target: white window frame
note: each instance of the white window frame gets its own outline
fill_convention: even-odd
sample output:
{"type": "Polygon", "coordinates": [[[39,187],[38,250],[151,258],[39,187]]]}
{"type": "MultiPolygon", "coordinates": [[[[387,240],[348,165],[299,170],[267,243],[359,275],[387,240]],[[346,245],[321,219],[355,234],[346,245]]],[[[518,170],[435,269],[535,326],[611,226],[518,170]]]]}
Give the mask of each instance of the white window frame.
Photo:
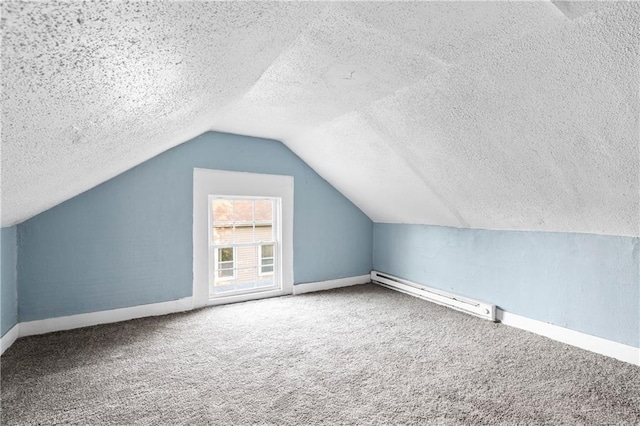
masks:
{"type": "MultiPolygon", "coordinates": [[[[223,247],[217,247],[214,251],[214,266],[215,264],[214,272],[218,281],[233,280],[237,278],[237,264],[236,266],[237,258],[237,251],[236,247],[228,246],[223,247]],[[231,276],[221,277],[217,276],[220,270],[219,266],[220,264],[219,251],[226,248],[232,249],[232,255],[233,259],[232,262],[232,270],[233,274],[231,276]]],[[[223,269],[227,271],[227,268],[223,269]]]]}
{"type": "Polygon", "coordinates": [[[273,249],[275,252],[276,248],[273,244],[262,244],[261,246],[260,244],[259,263],[259,276],[266,276],[273,275],[275,271],[275,261],[274,263],[276,253],[272,253],[272,257],[267,257],[266,259],[272,259],[272,263],[268,264],[263,264],[264,257],[262,255],[262,248],[266,246],[274,246],[273,249]],[[272,267],[272,271],[264,272],[263,269],[265,267],[272,267]]]}
{"type": "Polygon", "coordinates": [[[293,213],[294,181],[292,176],[250,173],[194,168],[193,175],[193,308],[242,301],[289,294],[293,293],[293,213]],[[209,195],[219,195],[231,198],[243,198],[260,197],[280,199],[278,240],[276,260],[280,272],[276,289],[213,298],[209,298],[209,195]]]}
{"type": "MultiPolygon", "coordinates": [[[[225,295],[220,294],[215,296],[216,298],[228,296],[232,294],[249,293],[260,291],[267,291],[275,287],[279,288],[279,265],[275,260],[278,255],[278,243],[281,215],[279,214],[281,207],[281,198],[266,197],[226,196],[218,194],[210,194],[208,197],[208,206],[209,222],[208,229],[210,233],[209,236],[210,258],[214,258],[210,267],[209,280],[210,290],[214,287],[216,282],[220,283],[234,280],[238,277],[236,261],[238,258],[238,248],[243,247],[254,247],[260,251],[263,245],[273,246],[274,254],[273,271],[268,273],[261,273],[261,257],[256,255],[255,266],[259,277],[273,276],[273,285],[251,289],[233,291],[225,295]],[[235,242],[215,243],[212,232],[215,226],[215,218],[213,214],[212,205],[215,200],[240,201],[269,201],[272,206],[272,219],[268,222],[272,231],[271,236],[268,240],[255,241],[239,243],[235,242]],[[233,248],[234,273],[232,277],[218,277],[219,263],[217,258],[219,250],[224,248],[233,248]]],[[[251,225],[253,236],[255,240],[255,229],[256,221],[254,220],[247,222],[236,222],[233,217],[229,223],[234,229],[238,229],[238,224],[251,225]]]]}

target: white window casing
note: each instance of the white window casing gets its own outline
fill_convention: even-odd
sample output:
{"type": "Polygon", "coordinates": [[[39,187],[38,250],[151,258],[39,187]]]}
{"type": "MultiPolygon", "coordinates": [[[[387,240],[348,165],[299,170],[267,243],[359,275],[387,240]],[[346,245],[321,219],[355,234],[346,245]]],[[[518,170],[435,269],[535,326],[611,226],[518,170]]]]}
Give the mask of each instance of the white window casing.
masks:
{"type": "MultiPolygon", "coordinates": [[[[193,295],[194,307],[216,304],[229,303],[259,298],[290,294],[293,290],[293,176],[261,174],[195,168],[193,174],[193,295]],[[279,275],[280,284],[277,289],[244,294],[236,294],[225,297],[209,298],[209,276],[210,242],[209,225],[210,195],[224,196],[230,198],[276,198],[281,201],[277,219],[279,236],[273,241],[264,241],[265,245],[272,245],[277,252],[273,259],[277,264],[273,268],[280,271],[279,275]]],[[[259,275],[268,275],[268,265],[269,257],[262,258],[262,248],[258,246],[258,267],[259,275]]],[[[215,265],[218,270],[217,249],[215,251],[215,265]]],[[[234,262],[237,262],[237,252],[234,250],[234,262]]]]}

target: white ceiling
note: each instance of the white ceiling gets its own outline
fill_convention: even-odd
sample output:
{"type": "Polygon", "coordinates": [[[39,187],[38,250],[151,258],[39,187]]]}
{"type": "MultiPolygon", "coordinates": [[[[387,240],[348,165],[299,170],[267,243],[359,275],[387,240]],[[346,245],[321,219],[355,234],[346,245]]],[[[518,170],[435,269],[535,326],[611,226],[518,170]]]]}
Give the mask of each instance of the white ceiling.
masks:
{"type": "Polygon", "coordinates": [[[579,232],[640,236],[639,66],[640,4],[631,2],[348,2],[344,3],[278,2],[29,3],[6,1],[2,3],[2,226],[18,223],[104,181],[165,150],[210,129],[280,139],[375,221],[431,224],[497,229],[579,232]]]}

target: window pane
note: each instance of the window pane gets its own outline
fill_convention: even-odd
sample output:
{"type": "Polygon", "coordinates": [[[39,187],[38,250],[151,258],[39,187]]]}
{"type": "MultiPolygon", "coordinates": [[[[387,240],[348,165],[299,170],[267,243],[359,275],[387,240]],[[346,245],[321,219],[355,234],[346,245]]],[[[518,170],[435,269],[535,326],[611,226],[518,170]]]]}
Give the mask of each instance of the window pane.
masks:
{"type": "Polygon", "coordinates": [[[213,244],[224,244],[232,242],[233,234],[233,227],[213,227],[213,244]]]}
{"type": "Polygon", "coordinates": [[[259,287],[264,288],[269,287],[273,287],[275,284],[274,275],[270,271],[269,275],[265,275],[263,274],[258,281],[259,287]]]}
{"type": "Polygon", "coordinates": [[[238,247],[236,250],[236,262],[238,268],[251,268],[256,266],[256,249],[252,246],[245,246],[243,247],[238,247]]]}
{"type": "Polygon", "coordinates": [[[273,241],[273,235],[272,228],[271,224],[261,224],[257,223],[255,230],[255,242],[266,241],[273,241]]]}
{"type": "Polygon", "coordinates": [[[222,222],[227,222],[229,223],[233,221],[233,202],[230,200],[219,200],[217,199],[212,201],[212,207],[213,219],[214,223],[218,224],[222,222]]]}
{"type": "Polygon", "coordinates": [[[273,273],[274,269],[273,264],[274,266],[274,259],[273,255],[274,245],[262,245],[261,248],[260,271],[261,274],[269,274],[273,273]]]}
{"type": "Polygon", "coordinates": [[[263,258],[268,257],[273,257],[273,245],[262,245],[262,254],[261,254],[263,258]]]}
{"type": "Polygon", "coordinates": [[[212,244],[216,244],[214,262],[209,265],[211,269],[215,264],[210,289],[211,295],[215,294],[230,293],[249,290],[253,288],[263,288],[275,286],[275,246],[273,242],[276,235],[273,222],[274,216],[275,201],[267,199],[236,199],[210,198],[212,244]]]}
{"type": "Polygon", "coordinates": [[[255,222],[271,222],[272,218],[273,200],[256,200],[255,203],[255,222]]]}
{"type": "Polygon", "coordinates": [[[234,243],[249,243],[254,242],[254,232],[252,224],[244,225],[246,224],[241,224],[236,226],[234,236],[234,243]]]}
{"type": "Polygon", "coordinates": [[[234,200],[234,219],[236,223],[241,222],[245,222],[253,223],[253,207],[254,201],[250,200],[234,200]]]}
{"type": "Polygon", "coordinates": [[[219,251],[219,261],[220,263],[229,261],[233,262],[233,248],[228,247],[230,248],[220,248],[219,251]]]}
{"type": "Polygon", "coordinates": [[[232,269],[222,269],[218,270],[218,276],[219,278],[232,277],[234,276],[234,270],[232,269]]]}

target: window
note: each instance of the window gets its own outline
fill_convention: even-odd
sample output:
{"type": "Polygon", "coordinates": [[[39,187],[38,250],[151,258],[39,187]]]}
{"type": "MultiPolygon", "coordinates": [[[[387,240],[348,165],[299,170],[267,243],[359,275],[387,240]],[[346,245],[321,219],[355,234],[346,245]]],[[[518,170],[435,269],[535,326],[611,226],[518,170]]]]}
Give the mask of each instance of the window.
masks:
{"type": "Polygon", "coordinates": [[[222,247],[217,249],[216,256],[217,254],[216,265],[216,275],[218,279],[231,279],[235,278],[236,274],[235,259],[235,251],[233,247],[222,247]]]}
{"type": "Polygon", "coordinates": [[[213,305],[291,294],[293,290],[293,177],[289,176],[194,168],[193,176],[193,307],[213,305]]]}
{"type": "Polygon", "coordinates": [[[277,197],[251,197],[229,196],[209,194],[210,252],[214,255],[210,267],[211,279],[209,285],[209,294],[210,298],[227,297],[231,294],[247,293],[278,288],[281,284],[275,279],[278,272],[277,265],[278,256],[276,250],[279,223],[278,219],[281,199],[277,197]]]}
{"type": "Polygon", "coordinates": [[[274,260],[273,249],[274,249],[273,245],[261,245],[260,268],[260,274],[265,275],[272,274],[274,270],[274,260]]]}

